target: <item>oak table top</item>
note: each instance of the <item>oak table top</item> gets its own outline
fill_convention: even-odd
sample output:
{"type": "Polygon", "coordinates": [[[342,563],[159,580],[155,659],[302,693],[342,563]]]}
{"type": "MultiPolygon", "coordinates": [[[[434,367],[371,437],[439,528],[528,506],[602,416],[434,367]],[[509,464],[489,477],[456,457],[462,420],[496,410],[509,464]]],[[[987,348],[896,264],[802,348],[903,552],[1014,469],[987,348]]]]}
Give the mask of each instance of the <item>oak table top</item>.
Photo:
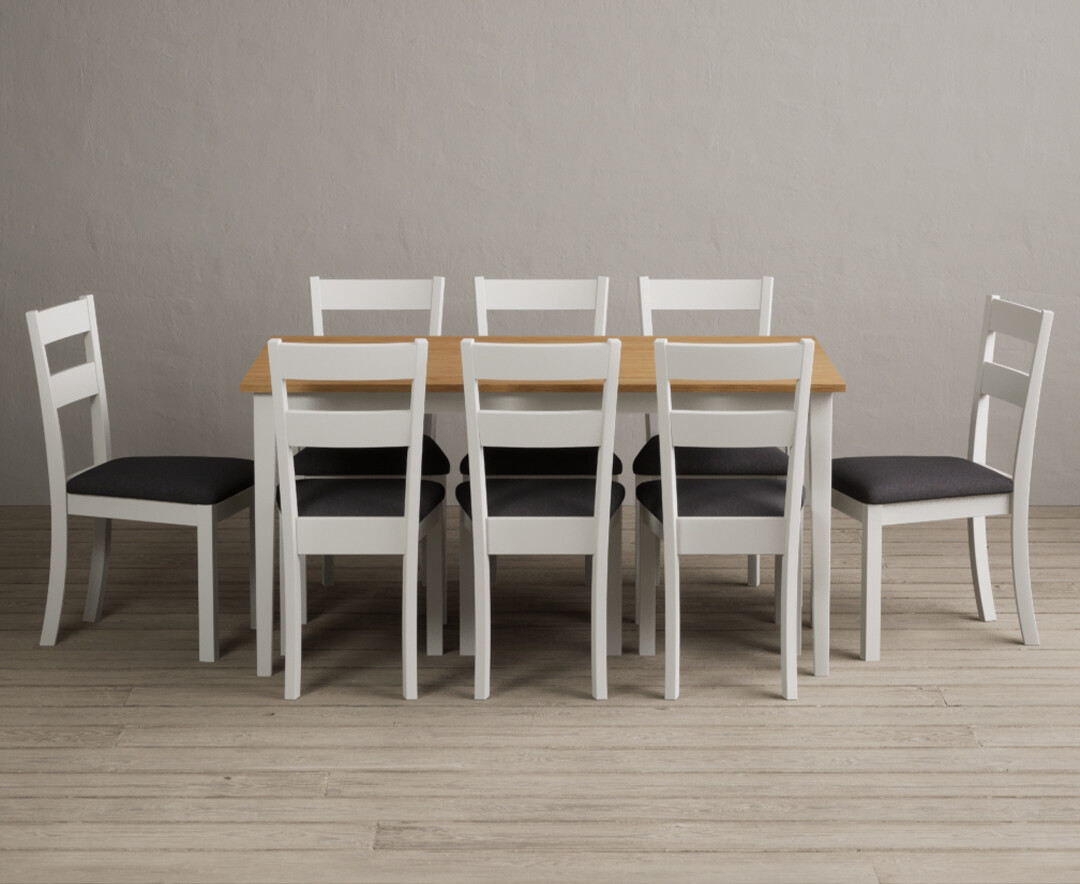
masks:
{"type": "MultiPolygon", "coordinates": [[[[473,337],[478,341],[520,343],[576,343],[607,340],[603,337],[517,337],[424,336],[429,341],[427,391],[433,393],[464,392],[460,343],[464,337],[473,337]]],[[[622,343],[619,384],[619,393],[655,393],[654,336],[618,336],[622,343]]],[[[780,392],[794,388],[790,382],[734,382],[672,383],[673,390],[680,392],[780,392]]],[[[815,348],[811,391],[815,393],[837,393],[846,391],[845,382],[821,346],[817,344],[815,348]]],[[[407,382],[360,383],[294,383],[289,387],[294,392],[355,391],[390,391],[403,389],[407,382]]],[[[493,392],[512,391],[545,391],[586,392],[600,389],[599,379],[594,385],[587,382],[559,383],[554,382],[504,385],[485,384],[484,389],[493,392]]],[[[267,346],[264,346],[242,381],[241,391],[266,395],[271,392],[267,346]]],[[[281,340],[289,342],[332,343],[384,343],[413,341],[417,336],[342,337],[338,336],[283,336],[281,340]]],[[[671,342],[706,343],[773,343],[799,341],[799,337],[712,336],[706,337],[669,336],[671,342]]]]}

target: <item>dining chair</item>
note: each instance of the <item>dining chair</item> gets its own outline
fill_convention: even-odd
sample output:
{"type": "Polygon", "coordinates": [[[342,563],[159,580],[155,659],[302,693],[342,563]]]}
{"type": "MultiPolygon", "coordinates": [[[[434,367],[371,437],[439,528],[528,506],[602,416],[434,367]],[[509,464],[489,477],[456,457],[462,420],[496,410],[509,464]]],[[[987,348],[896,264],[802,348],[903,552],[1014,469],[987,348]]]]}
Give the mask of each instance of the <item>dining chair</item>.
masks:
{"type": "MultiPolygon", "coordinates": [[[[310,280],[311,311],[314,335],[324,337],[326,313],[397,313],[428,314],[428,335],[442,335],[445,278],[439,276],[428,279],[323,279],[314,275],[310,280]]],[[[343,476],[403,476],[405,472],[405,449],[388,449],[310,448],[300,452],[296,459],[297,474],[315,477],[343,476]]],[[[433,415],[425,415],[422,445],[422,475],[446,486],[450,465],[449,458],[435,440],[435,419],[433,415]]],[[[333,556],[324,556],[322,582],[325,587],[334,583],[333,556]]],[[[306,567],[302,565],[302,622],[307,623],[306,567]]],[[[426,577],[421,556],[421,578],[426,577]]]]}
{"type": "Polygon", "coordinates": [[[199,661],[214,662],[219,654],[218,623],[217,523],[246,508],[250,515],[251,615],[254,619],[253,461],[241,458],[192,456],[153,456],[113,457],[104,378],[94,300],[90,294],[70,303],[27,313],[43,419],[49,481],[52,531],[49,585],[40,645],[49,646],[56,644],[66,582],[68,515],[93,517],[94,523],[89,581],[83,620],[96,623],[102,615],[111,541],[111,520],[118,519],[196,527],[197,540],[199,661]],[[89,413],[94,465],[71,474],[67,471],[59,410],[89,399],[89,413]],[[52,371],[47,347],[63,340],[82,337],[86,359],[73,367],[52,371]]]}
{"type": "Polygon", "coordinates": [[[285,634],[285,699],[299,698],[301,678],[300,556],[307,554],[402,555],[402,630],[403,694],[406,699],[417,698],[417,589],[419,540],[427,538],[428,575],[426,620],[429,654],[441,654],[445,573],[445,487],[438,482],[421,478],[423,423],[428,342],[421,338],[413,342],[366,344],[319,344],[285,343],[273,338],[268,347],[279,467],[282,546],[284,553],[283,630],[285,634]],[[406,450],[405,476],[299,478],[295,463],[298,453],[309,447],[372,449],[397,448],[406,450]],[[304,394],[304,383],[345,381],[408,381],[408,403],[341,401],[332,393],[317,397],[304,394]]]}
{"type": "Polygon", "coordinates": [[[781,692],[785,700],[797,698],[798,614],[798,566],[805,493],[803,483],[814,344],[811,338],[789,343],[751,344],[673,344],[662,338],[655,341],[661,478],[637,485],[640,548],[636,582],[640,600],[639,631],[642,645],[655,632],[656,574],[663,540],[665,611],[665,699],[678,699],[680,688],[680,555],[751,553],[778,555],[781,572],[780,610],[781,692]],[[779,445],[789,451],[786,477],[707,477],[678,475],[677,450],[681,447],[706,447],[719,439],[726,447],[748,449],[779,445]],[[672,392],[672,382],[721,381],[764,383],[795,380],[793,395],[769,410],[753,410],[753,403],[743,404],[738,394],[720,403],[672,392]]]}
{"type": "Polygon", "coordinates": [[[978,614],[982,621],[996,620],[988,560],[986,517],[1010,514],[1014,592],[1024,644],[1039,645],[1032,595],[1028,548],[1028,513],[1036,420],[1053,313],[1011,302],[994,295],[986,303],[975,382],[967,458],[944,456],[869,456],[836,458],[833,462],[833,506],[862,523],[862,567],[861,658],[868,661],[880,660],[882,543],[883,526],[963,518],[968,521],[969,553],[978,614]],[[991,398],[1020,409],[1019,430],[1011,475],[987,464],[988,427],[991,398]],[[1028,372],[995,362],[995,345],[998,334],[1033,345],[1028,372]]]}
{"type": "MultiPolygon", "coordinates": [[[[654,336],[654,314],[666,312],[692,312],[696,318],[702,313],[753,312],[757,314],[757,335],[771,336],[771,316],[774,279],[770,276],[759,279],[653,279],[643,276],[639,278],[639,299],[643,335],[654,336]]],[[[776,447],[740,448],[710,446],[697,448],[682,447],[676,450],[676,471],[678,475],[711,476],[737,475],[744,476],[785,476],[787,471],[787,454],[776,447]]],[[[660,445],[654,426],[654,416],[646,414],[645,421],[647,440],[634,459],[632,466],[636,486],[660,476],[660,445]]],[[[760,557],[751,554],[748,558],[748,586],[760,585],[760,557]]]]}
{"type": "Polygon", "coordinates": [[[620,565],[621,505],[625,496],[624,487],[612,480],[612,458],[621,342],[519,344],[478,342],[466,338],[461,344],[468,444],[474,470],[469,480],[458,485],[455,495],[462,509],[461,653],[475,653],[475,698],[484,700],[490,696],[491,616],[490,558],[495,554],[567,555],[591,555],[591,615],[592,697],[607,698],[607,655],[621,653],[621,582],[620,565]],[[486,467],[492,448],[548,450],[569,445],[596,450],[593,476],[491,476],[486,467]],[[602,390],[569,406],[562,392],[515,392],[500,394],[482,389],[488,384],[579,381],[603,379],[602,390]]]}

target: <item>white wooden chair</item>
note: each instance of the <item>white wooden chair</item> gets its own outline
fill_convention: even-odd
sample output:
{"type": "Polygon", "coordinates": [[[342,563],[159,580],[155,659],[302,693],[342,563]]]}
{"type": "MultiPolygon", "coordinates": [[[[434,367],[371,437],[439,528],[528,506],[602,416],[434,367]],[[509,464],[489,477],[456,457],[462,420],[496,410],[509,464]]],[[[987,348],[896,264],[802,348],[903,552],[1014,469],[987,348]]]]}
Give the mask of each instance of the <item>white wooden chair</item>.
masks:
{"type": "Polygon", "coordinates": [[[655,343],[661,467],[661,479],[638,485],[640,549],[636,580],[640,599],[639,626],[642,643],[655,632],[655,588],[661,538],[664,550],[665,630],[665,698],[676,699],[679,694],[680,628],[680,554],[759,553],[781,556],[781,692],[785,699],[797,698],[798,600],[797,566],[802,532],[803,483],[814,344],[809,338],[797,343],[755,344],[676,344],[660,338],[655,343]],[[747,448],[778,446],[789,449],[786,478],[760,477],[686,477],[677,475],[676,450],[680,446],[705,447],[719,439],[728,447],[747,448]],[[742,406],[738,393],[716,405],[711,399],[671,393],[671,380],[773,381],[795,378],[795,389],[789,405],[761,411],[742,406]]]}
{"type": "Polygon", "coordinates": [[[486,699],[490,693],[491,607],[490,556],[497,554],[584,554],[592,556],[592,694],[597,699],[607,699],[607,654],[621,654],[620,508],[625,495],[624,487],[612,481],[612,454],[621,342],[616,339],[597,343],[531,344],[479,343],[467,338],[461,343],[468,443],[473,465],[472,479],[459,485],[455,493],[462,508],[461,653],[475,653],[475,698],[486,699]],[[598,449],[593,477],[490,477],[486,468],[492,447],[546,449],[569,445],[598,449]],[[603,389],[586,403],[567,404],[564,393],[514,393],[500,399],[499,394],[481,392],[481,382],[570,381],[604,379],[603,389]]]}
{"type": "Polygon", "coordinates": [[[420,477],[428,341],[376,344],[299,344],[270,340],[269,355],[280,478],[282,543],[284,559],[283,627],[286,658],[285,699],[299,698],[301,673],[300,556],[307,554],[395,554],[403,556],[402,614],[403,695],[407,699],[417,698],[417,602],[418,546],[421,537],[428,540],[427,634],[429,654],[441,654],[445,573],[445,486],[420,477]],[[308,447],[403,448],[407,449],[405,477],[296,478],[296,452],[308,447]],[[316,395],[288,391],[290,379],[310,382],[408,380],[411,385],[407,406],[394,408],[376,399],[373,407],[359,400],[340,402],[333,393],[316,395]]]}
{"type": "Polygon", "coordinates": [[[1053,312],[1038,310],[992,296],[987,300],[977,369],[967,458],[940,456],[881,456],[836,458],[833,462],[833,506],[862,523],[862,610],[861,657],[867,661],[880,660],[882,533],[883,526],[963,518],[968,520],[969,548],[978,615],[983,622],[996,620],[989,570],[986,528],[986,516],[1011,514],[1012,564],[1015,596],[1024,644],[1039,645],[1032,595],[1028,550],[1028,511],[1036,420],[1053,312]],[[1011,476],[986,464],[990,398],[1021,408],[1018,442],[1011,476]],[[1029,373],[994,362],[995,341],[998,334],[1034,345],[1029,373]]]}
{"type": "MultiPolygon", "coordinates": [[[[366,279],[323,279],[314,275],[310,280],[311,309],[314,335],[325,335],[325,313],[332,312],[428,313],[428,335],[442,335],[445,278],[400,280],[366,279]]],[[[405,449],[309,448],[299,453],[295,461],[298,474],[314,477],[345,476],[403,476],[405,472],[405,449]]],[[[445,489],[451,461],[435,440],[435,420],[433,415],[426,415],[422,445],[422,476],[441,482],[445,489]]],[[[323,560],[323,586],[333,586],[333,556],[325,556],[323,560]]],[[[302,566],[302,622],[307,623],[306,567],[302,566]]]]}
{"type": "MultiPolygon", "coordinates": [[[[712,312],[751,311],[757,313],[757,335],[771,336],[771,314],[774,279],[770,276],[759,279],[662,280],[641,276],[639,280],[639,297],[643,335],[654,336],[654,314],[664,312],[712,312]]],[[[683,476],[785,476],[787,471],[787,454],[776,447],[748,448],[699,447],[676,450],[676,474],[683,476]]],[[[653,426],[654,416],[646,415],[646,440],[632,464],[636,485],[660,476],[660,445],[653,426]]],[[[760,558],[752,554],[748,559],[748,586],[760,585],[760,558]]]]}
{"type": "MultiPolygon", "coordinates": [[[[190,526],[197,528],[199,661],[214,662],[219,655],[217,555],[216,527],[219,521],[246,508],[253,514],[253,461],[237,458],[155,456],[113,458],[103,371],[93,296],[87,295],[71,303],[27,314],[43,416],[50,491],[52,534],[49,584],[41,645],[56,644],[66,580],[68,514],[95,518],[89,584],[84,613],[85,622],[97,622],[102,613],[111,537],[111,519],[119,519],[190,526]],[[60,408],[90,399],[90,421],[93,444],[93,466],[71,475],[67,473],[60,421],[60,408]],[[86,362],[53,373],[50,368],[46,346],[75,336],[84,338],[86,362]]],[[[254,525],[251,521],[252,619],[254,603],[254,525]]]]}

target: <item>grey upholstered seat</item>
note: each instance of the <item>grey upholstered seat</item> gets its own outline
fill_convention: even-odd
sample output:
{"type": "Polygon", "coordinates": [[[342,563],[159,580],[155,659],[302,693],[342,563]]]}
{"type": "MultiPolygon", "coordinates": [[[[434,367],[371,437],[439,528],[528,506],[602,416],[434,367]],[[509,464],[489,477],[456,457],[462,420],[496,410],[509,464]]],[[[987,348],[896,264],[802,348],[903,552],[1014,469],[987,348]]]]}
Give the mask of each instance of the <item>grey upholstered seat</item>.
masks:
{"type": "MultiPolygon", "coordinates": [[[[596,487],[595,479],[561,478],[505,478],[487,480],[488,516],[496,517],[592,517],[596,487]]],[[[472,518],[470,482],[463,482],[456,487],[456,497],[468,517],[472,518]]],[[[612,482],[610,515],[614,515],[625,499],[625,489],[621,484],[612,482]]]]}
{"type": "MultiPolygon", "coordinates": [[[[766,478],[680,478],[676,480],[677,503],[680,517],[722,518],[727,517],[784,517],[786,480],[766,478]]],[[[637,489],[637,500],[656,518],[662,522],[662,480],[654,480],[640,484],[637,489]]]]}
{"type": "MultiPolygon", "coordinates": [[[[395,517],[404,515],[405,503],[405,478],[358,478],[350,479],[337,478],[333,479],[303,479],[296,482],[298,517],[395,517]]],[[[421,480],[420,485],[419,519],[423,520],[441,503],[445,495],[445,488],[436,481],[421,480]]]]}
{"type": "MultiPolygon", "coordinates": [[[[786,476],[788,461],[785,451],[774,447],[750,448],[721,448],[677,447],[675,451],[676,471],[677,475],[706,476],[745,475],[786,476]]],[[[659,437],[654,435],[644,444],[631,465],[636,476],[659,476],[661,471],[659,437]]]]}
{"type": "Polygon", "coordinates": [[[97,465],[70,478],[67,483],[68,494],[114,497],[199,505],[212,505],[227,499],[253,485],[254,469],[252,460],[226,457],[184,456],[144,456],[116,458],[97,465]]]}
{"type": "Polygon", "coordinates": [[[1014,484],[1010,478],[987,467],[959,457],[939,456],[867,456],[839,458],[833,461],[833,488],[861,503],[874,505],[949,498],[1012,493],[1014,484]]]}
{"type": "MultiPolygon", "coordinates": [[[[351,476],[360,475],[383,476],[404,476],[406,467],[406,448],[306,448],[295,455],[294,462],[297,476],[351,476]]],[[[427,476],[444,476],[450,473],[450,460],[432,437],[424,435],[423,442],[421,473],[427,476]]]]}
{"type": "MultiPolygon", "coordinates": [[[[595,476],[597,472],[597,449],[585,447],[557,448],[512,448],[490,447],[485,449],[485,467],[487,476],[595,476]]],[[[618,455],[613,455],[612,476],[622,475],[623,465],[618,455]]],[[[470,475],[469,457],[467,454],[461,462],[461,475],[470,475]]]]}

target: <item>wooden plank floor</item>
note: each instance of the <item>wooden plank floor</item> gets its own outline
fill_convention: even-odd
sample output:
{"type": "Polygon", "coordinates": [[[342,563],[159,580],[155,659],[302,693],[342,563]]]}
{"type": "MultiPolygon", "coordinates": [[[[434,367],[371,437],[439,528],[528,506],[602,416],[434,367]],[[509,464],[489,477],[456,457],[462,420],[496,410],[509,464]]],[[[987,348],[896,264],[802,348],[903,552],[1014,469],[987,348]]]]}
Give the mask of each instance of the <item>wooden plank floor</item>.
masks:
{"type": "MultiPolygon", "coordinates": [[[[81,623],[90,542],[89,521],[73,518],[68,591],[58,646],[38,648],[49,554],[47,508],[0,508],[0,881],[202,882],[495,881],[1076,882],[1080,873],[1080,508],[1038,508],[1032,521],[1033,576],[1042,647],[1022,647],[1011,592],[1007,520],[990,520],[991,567],[999,620],[976,621],[963,523],[886,529],[883,658],[877,665],[858,661],[858,526],[837,513],[834,520],[832,676],[812,678],[809,630],[801,663],[799,701],[779,700],[778,630],[772,625],[770,587],[746,588],[743,558],[691,559],[684,568],[683,698],[664,702],[662,656],[639,658],[632,614],[632,519],[628,518],[624,549],[625,655],[610,663],[610,700],[589,698],[588,602],[580,559],[504,559],[494,603],[492,698],[472,701],[472,660],[457,657],[456,629],[447,630],[447,655],[420,660],[420,700],[400,699],[398,563],[391,559],[339,559],[337,587],[320,587],[313,562],[302,699],[284,702],[282,674],[258,680],[247,614],[247,530],[243,515],[222,526],[221,661],[197,663],[194,531],[118,523],[103,621],[81,623]]],[[[451,603],[456,611],[456,529],[451,525],[451,603]]]]}

